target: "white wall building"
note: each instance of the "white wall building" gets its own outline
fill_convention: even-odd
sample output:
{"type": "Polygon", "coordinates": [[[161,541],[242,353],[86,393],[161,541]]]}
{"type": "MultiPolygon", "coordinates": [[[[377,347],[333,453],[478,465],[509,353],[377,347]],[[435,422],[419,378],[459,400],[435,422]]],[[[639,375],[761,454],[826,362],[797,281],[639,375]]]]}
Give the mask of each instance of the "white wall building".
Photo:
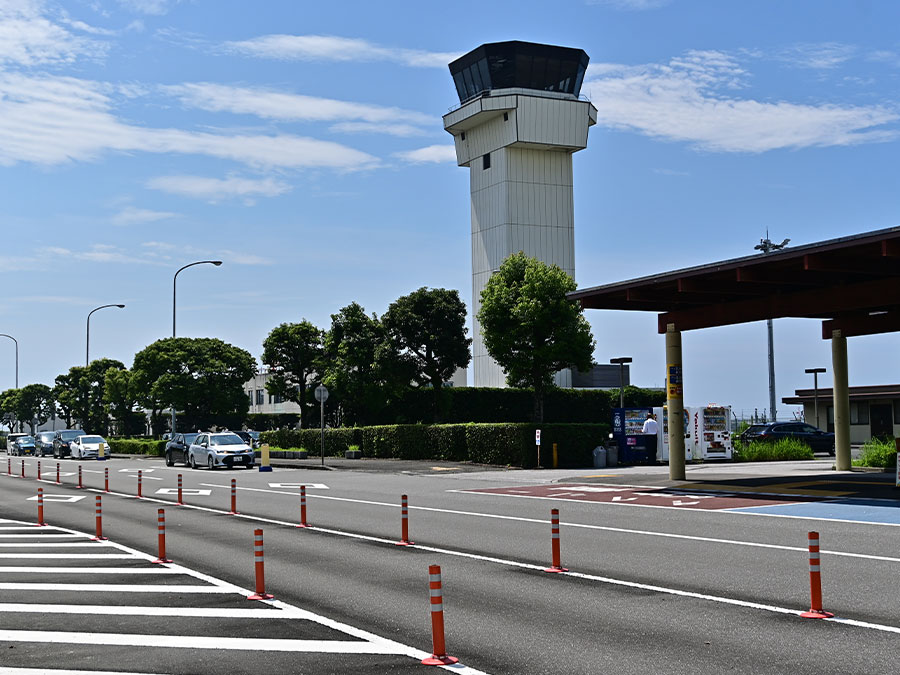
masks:
{"type": "MultiPolygon", "coordinates": [[[[589,102],[578,98],[589,57],[583,50],[515,41],[485,44],[449,64],[462,105],[444,116],[444,128],[454,136],[458,164],[470,169],[472,256],[473,365],[475,386],[505,387],[505,375],[497,363],[487,354],[477,319],[481,293],[489,278],[509,255],[522,251],[548,264],[555,264],[574,277],[574,222],[572,153],[587,147],[588,127],[596,123],[597,109],[589,102]]],[[[557,377],[559,386],[571,386],[571,374],[566,370],[557,377]]]]}
{"type": "Polygon", "coordinates": [[[262,370],[244,385],[244,389],[248,397],[250,414],[264,414],[301,413],[301,408],[297,403],[285,400],[280,396],[271,394],[266,390],[266,383],[271,376],[268,371],[262,370]]]}

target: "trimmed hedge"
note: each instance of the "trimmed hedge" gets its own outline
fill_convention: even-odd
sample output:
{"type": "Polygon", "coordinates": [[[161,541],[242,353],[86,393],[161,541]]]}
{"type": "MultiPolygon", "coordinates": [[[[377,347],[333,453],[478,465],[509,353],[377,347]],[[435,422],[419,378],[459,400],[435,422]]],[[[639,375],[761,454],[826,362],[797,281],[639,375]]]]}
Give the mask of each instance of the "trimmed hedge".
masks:
{"type": "Polygon", "coordinates": [[[816,459],[812,450],[807,444],[793,438],[782,438],[773,442],[753,441],[748,445],[739,444],[734,448],[733,461],[740,462],[778,461],[801,460],[809,460],[816,459]]]}
{"type": "Polygon", "coordinates": [[[118,454],[146,455],[155,456],[164,456],[166,441],[162,440],[122,439],[113,438],[108,440],[111,452],[118,454]]]}
{"type": "MultiPolygon", "coordinates": [[[[603,444],[609,433],[609,424],[548,424],[536,425],[532,423],[474,424],[438,425],[388,425],[354,428],[325,429],[325,453],[330,456],[342,456],[351,444],[359,446],[365,457],[409,459],[435,459],[532,468],[537,465],[537,450],[534,440],[537,427],[542,430],[541,465],[548,468],[553,465],[553,443],[558,445],[558,466],[566,468],[591,466],[593,448],[603,444]]],[[[280,430],[262,433],[261,441],[280,448],[307,448],[314,456],[320,448],[320,430],[280,430]]]]}

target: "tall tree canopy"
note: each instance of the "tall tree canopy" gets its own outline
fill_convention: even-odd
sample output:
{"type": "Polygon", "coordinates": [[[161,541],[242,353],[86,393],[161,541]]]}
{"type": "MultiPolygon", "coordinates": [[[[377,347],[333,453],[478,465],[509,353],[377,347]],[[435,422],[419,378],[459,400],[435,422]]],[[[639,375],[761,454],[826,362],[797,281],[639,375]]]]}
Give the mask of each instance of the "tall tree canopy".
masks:
{"type": "Polygon", "coordinates": [[[53,395],[69,427],[77,419],[80,423],[82,428],[92,433],[103,434],[108,433],[109,417],[104,397],[107,372],[112,370],[125,370],[124,363],[114,359],[102,358],[91,362],[88,367],[74,366],[67,373],[56,377],[53,395]]]}
{"type": "Polygon", "coordinates": [[[256,373],[256,363],[249,352],[214,338],[166,338],[153,343],[135,355],[132,371],[135,389],[138,393],[138,402],[150,410],[157,428],[160,422],[160,412],[173,405],[181,417],[180,429],[207,428],[214,426],[240,426],[245,418],[248,410],[248,401],[243,384],[256,373]]]}
{"type": "Polygon", "coordinates": [[[298,323],[284,323],[273,329],[263,343],[262,362],[269,367],[271,375],[266,384],[268,392],[299,404],[301,408],[300,426],[304,426],[309,420],[310,403],[307,390],[307,383],[315,375],[323,354],[324,332],[305,319],[298,323]]]}
{"type": "Polygon", "coordinates": [[[133,435],[143,433],[145,422],[144,413],[136,409],[138,396],[133,373],[127,370],[120,370],[112,368],[108,371],[105,378],[104,398],[109,415],[116,422],[116,432],[123,435],[133,435]]]}
{"type": "Polygon", "coordinates": [[[385,328],[374,313],[369,317],[360,305],[354,302],[332,315],[332,325],[325,338],[325,351],[323,359],[323,383],[334,395],[342,410],[344,423],[363,425],[369,423],[411,382],[413,370],[410,364],[401,357],[396,348],[388,338],[385,328]]]}
{"type": "Polygon", "coordinates": [[[36,427],[47,422],[50,418],[54,411],[54,400],[51,388],[45,384],[28,384],[19,390],[16,399],[16,418],[30,425],[32,435],[36,432],[36,427]]]}
{"type": "Polygon", "coordinates": [[[392,302],[382,319],[383,324],[401,352],[406,355],[415,366],[413,380],[420,386],[430,385],[437,390],[451,377],[457,368],[465,368],[471,360],[470,345],[472,340],[466,337],[466,308],[457,291],[440,288],[432,289],[423,287],[392,302]]]}
{"type": "Polygon", "coordinates": [[[508,385],[532,387],[534,392],[534,420],[539,423],[543,418],[543,391],[553,385],[552,375],[561,369],[573,367],[589,370],[595,343],[588,323],[579,304],[566,299],[566,294],[577,289],[573,279],[556,265],[548,265],[520,252],[509,257],[489,280],[481,294],[482,305],[478,317],[487,351],[506,372],[508,385]]]}

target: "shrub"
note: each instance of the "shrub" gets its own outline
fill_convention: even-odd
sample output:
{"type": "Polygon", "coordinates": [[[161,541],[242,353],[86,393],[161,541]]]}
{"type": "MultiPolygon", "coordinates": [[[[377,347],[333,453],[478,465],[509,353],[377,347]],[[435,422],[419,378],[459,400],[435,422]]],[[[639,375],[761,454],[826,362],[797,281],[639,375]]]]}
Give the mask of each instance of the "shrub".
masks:
{"type": "Polygon", "coordinates": [[[748,445],[739,445],[734,448],[733,459],[738,462],[767,461],[810,460],[815,458],[812,449],[804,443],[796,439],[784,438],[773,442],[753,441],[748,445]]]}
{"type": "Polygon", "coordinates": [[[130,439],[120,439],[114,438],[108,440],[111,452],[118,454],[144,455],[155,456],[164,456],[166,441],[158,440],[130,439]]]}
{"type": "Polygon", "coordinates": [[[887,469],[896,467],[897,459],[897,453],[895,440],[872,439],[865,443],[862,447],[859,459],[852,461],[855,466],[879,467],[887,469]]]}

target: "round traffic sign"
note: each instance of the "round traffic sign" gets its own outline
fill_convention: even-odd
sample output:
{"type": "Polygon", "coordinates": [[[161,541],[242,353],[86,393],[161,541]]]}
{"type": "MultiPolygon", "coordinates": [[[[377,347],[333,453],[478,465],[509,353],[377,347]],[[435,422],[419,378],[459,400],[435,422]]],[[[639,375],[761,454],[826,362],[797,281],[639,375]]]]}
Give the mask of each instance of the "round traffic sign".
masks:
{"type": "Polygon", "coordinates": [[[324,402],[328,400],[329,393],[326,387],[322,385],[318,385],[314,391],[315,399],[320,402],[324,402]]]}

